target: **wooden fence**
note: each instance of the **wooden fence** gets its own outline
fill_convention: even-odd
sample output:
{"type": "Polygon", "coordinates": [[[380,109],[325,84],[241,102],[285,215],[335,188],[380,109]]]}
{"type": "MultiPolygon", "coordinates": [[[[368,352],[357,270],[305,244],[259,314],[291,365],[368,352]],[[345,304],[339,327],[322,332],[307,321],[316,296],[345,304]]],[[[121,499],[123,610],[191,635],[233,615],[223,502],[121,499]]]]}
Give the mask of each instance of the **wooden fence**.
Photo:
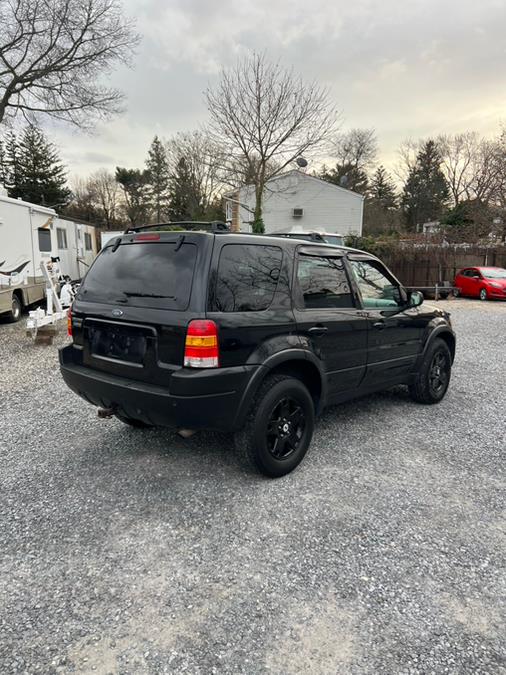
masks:
{"type": "Polygon", "coordinates": [[[404,285],[409,286],[429,286],[447,281],[452,282],[457,271],[465,267],[480,266],[491,266],[506,267],[506,248],[502,246],[494,248],[430,245],[426,246],[408,247],[404,245],[398,245],[391,248],[389,247],[378,254],[404,285]]]}

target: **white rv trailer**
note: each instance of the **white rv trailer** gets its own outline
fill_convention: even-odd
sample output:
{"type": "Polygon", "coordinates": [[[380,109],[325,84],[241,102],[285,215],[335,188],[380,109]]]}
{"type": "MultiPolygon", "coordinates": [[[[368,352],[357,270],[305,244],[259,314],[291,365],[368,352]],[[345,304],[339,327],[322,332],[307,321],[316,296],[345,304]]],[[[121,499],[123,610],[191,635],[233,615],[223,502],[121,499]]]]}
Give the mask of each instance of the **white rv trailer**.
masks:
{"type": "Polygon", "coordinates": [[[21,312],[24,307],[40,302],[44,299],[46,284],[40,270],[40,262],[50,263],[52,258],[59,258],[58,266],[61,274],[70,276],[74,281],[82,277],[98,252],[94,226],[79,223],[59,217],[53,209],[0,195],[0,314],[6,314],[10,320],[17,321],[21,316],[21,312]]]}

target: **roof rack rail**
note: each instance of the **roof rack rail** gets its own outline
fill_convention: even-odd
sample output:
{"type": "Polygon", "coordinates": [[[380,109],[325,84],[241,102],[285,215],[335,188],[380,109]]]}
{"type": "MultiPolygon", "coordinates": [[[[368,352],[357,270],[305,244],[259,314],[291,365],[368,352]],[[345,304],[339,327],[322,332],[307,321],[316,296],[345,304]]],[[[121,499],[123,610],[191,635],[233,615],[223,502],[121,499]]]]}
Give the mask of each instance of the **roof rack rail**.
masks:
{"type": "Polygon", "coordinates": [[[185,230],[189,231],[193,230],[200,231],[204,230],[214,233],[224,233],[230,231],[230,227],[225,223],[221,221],[179,221],[175,222],[170,222],[128,227],[123,234],[133,233],[151,229],[168,228],[176,228],[185,230]]]}

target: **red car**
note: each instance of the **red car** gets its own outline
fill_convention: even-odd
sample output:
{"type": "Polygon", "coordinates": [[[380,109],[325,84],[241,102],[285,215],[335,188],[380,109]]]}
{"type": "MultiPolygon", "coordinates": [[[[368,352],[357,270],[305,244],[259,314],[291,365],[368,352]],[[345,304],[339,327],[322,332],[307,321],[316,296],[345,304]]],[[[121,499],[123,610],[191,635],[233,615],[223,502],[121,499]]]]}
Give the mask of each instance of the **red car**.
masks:
{"type": "Polygon", "coordinates": [[[455,277],[454,286],[458,289],[458,293],[463,296],[473,297],[477,297],[483,300],[495,298],[506,299],[506,269],[495,267],[471,267],[460,270],[455,277]]]}

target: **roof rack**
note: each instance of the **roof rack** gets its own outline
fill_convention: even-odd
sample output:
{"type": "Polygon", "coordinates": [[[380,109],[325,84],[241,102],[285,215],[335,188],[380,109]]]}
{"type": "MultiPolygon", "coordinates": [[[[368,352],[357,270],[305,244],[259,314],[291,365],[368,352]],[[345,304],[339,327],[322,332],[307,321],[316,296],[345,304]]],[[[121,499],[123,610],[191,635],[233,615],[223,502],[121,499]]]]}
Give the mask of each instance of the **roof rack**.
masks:
{"type": "Polygon", "coordinates": [[[220,233],[229,232],[230,230],[229,226],[225,223],[221,221],[179,221],[175,222],[159,223],[139,226],[129,227],[125,230],[124,234],[139,232],[144,230],[166,228],[168,227],[181,229],[189,231],[193,230],[200,231],[204,230],[214,233],[220,233]]]}

